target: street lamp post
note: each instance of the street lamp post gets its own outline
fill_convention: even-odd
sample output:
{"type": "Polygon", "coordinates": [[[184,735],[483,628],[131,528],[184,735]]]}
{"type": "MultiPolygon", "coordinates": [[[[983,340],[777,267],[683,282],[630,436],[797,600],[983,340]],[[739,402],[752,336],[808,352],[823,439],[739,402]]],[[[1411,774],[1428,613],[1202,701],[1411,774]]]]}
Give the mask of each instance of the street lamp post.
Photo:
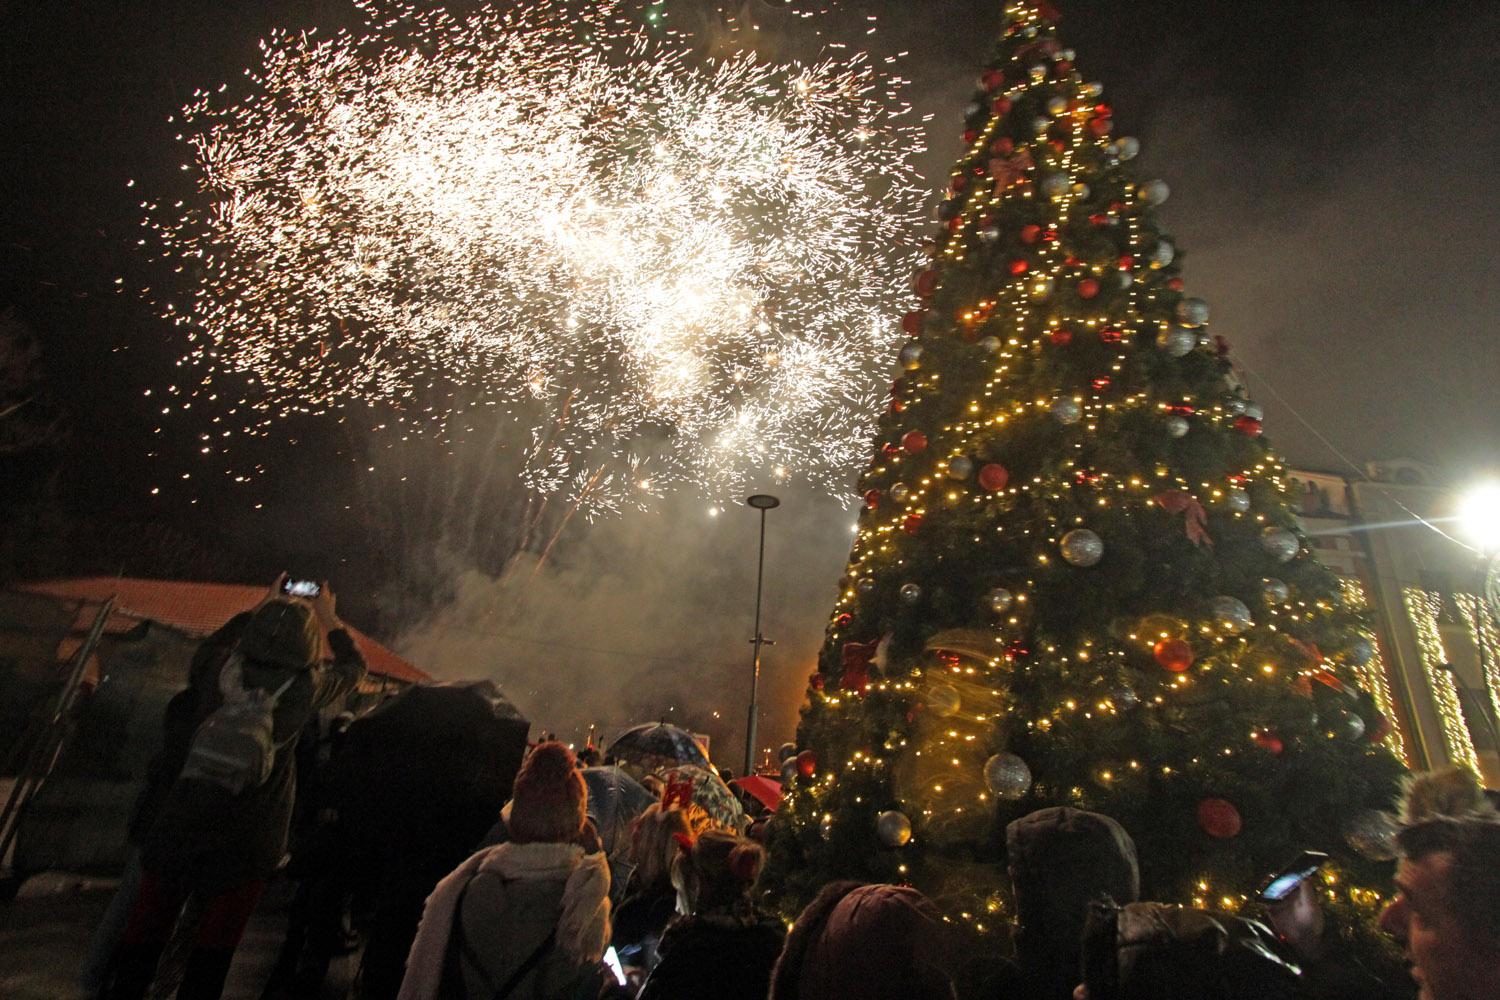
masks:
{"type": "Polygon", "coordinates": [[[760,521],[754,627],[752,673],[743,776],[753,775],[755,747],[757,740],[758,706],[758,687],[762,647],[775,644],[762,635],[761,625],[762,594],[764,563],[766,512],[781,505],[777,497],[766,494],[756,494],[748,497],[744,503],[760,511],[760,521]]]}

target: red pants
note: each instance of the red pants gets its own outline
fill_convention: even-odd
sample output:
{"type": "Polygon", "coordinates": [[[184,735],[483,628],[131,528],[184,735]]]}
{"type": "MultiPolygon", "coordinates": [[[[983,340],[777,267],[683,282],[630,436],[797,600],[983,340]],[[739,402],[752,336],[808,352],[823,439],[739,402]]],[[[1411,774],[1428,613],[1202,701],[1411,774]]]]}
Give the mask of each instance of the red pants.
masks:
{"type": "MultiPolygon", "coordinates": [[[[188,886],[167,881],[159,873],[148,871],[143,874],[137,899],[125,931],[123,943],[127,945],[166,945],[191,890],[188,886]]],[[[265,888],[265,880],[252,880],[203,899],[202,916],[194,943],[195,949],[210,951],[234,950],[237,946],[265,888]]]]}

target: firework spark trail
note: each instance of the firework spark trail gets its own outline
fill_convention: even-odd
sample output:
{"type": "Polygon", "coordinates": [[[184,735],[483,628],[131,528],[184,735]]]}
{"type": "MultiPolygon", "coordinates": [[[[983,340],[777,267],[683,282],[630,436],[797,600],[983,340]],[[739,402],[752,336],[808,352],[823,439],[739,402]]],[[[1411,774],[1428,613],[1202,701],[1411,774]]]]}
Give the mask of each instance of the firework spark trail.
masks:
{"type": "MultiPolygon", "coordinates": [[[[178,387],[176,406],[218,396],[220,376],[243,375],[254,389],[226,409],[249,434],[267,434],[284,413],[347,414],[370,406],[392,410],[397,426],[451,433],[453,392],[523,417],[532,425],[532,458],[522,475],[529,489],[604,510],[676,487],[721,500],[753,478],[803,478],[835,491],[863,455],[902,300],[914,211],[919,201],[910,160],[921,146],[893,84],[857,54],[805,65],[767,63],[747,54],[697,62],[680,35],[645,36],[616,3],[545,0],[461,17],[366,0],[364,29],[330,36],[272,34],[242,98],[200,92],[182,114],[198,195],[170,209],[146,205],[164,260],[194,277],[189,303],[161,306],[193,339],[187,362],[202,374],[178,387]]],[[[230,449],[222,434],[205,452],[230,449]]]]}

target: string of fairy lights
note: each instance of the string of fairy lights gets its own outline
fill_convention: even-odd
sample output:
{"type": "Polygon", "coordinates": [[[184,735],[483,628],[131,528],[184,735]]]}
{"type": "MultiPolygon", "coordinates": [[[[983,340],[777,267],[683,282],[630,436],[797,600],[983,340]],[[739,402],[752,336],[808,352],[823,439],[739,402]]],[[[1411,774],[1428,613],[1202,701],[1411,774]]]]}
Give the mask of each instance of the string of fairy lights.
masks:
{"type": "MultiPolygon", "coordinates": [[[[1029,795],[1086,808],[1148,782],[1192,788],[1203,833],[1220,841],[1237,837],[1243,820],[1232,802],[1203,790],[1236,757],[1284,752],[1283,735],[1251,723],[1237,740],[1185,739],[1181,756],[1125,751],[1039,774],[1010,748],[1050,740],[1090,749],[1130,712],[1179,714],[1193,691],[1244,691],[1270,705],[1287,687],[1307,699],[1313,739],[1364,741],[1365,721],[1344,708],[1357,693],[1337,675],[1340,670],[1374,682],[1375,709],[1392,718],[1393,704],[1373,640],[1349,624],[1353,595],[1314,575],[1307,590],[1267,575],[1253,608],[1234,595],[1205,596],[1201,607],[1158,611],[1098,634],[1088,627],[1053,636],[1032,630],[1038,601],[1059,601],[1057,570],[1096,566],[1111,542],[1092,527],[1167,510],[1196,547],[1213,546],[1211,531],[1249,540],[1267,568],[1308,558],[1287,510],[1288,470],[1259,443],[1261,410],[1244,397],[1207,330],[1208,305],[1187,295],[1172,269],[1177,251],[1150,219],[1169,192],[1162,181],[1136,182],[1124,172],[1140,147],[1132,137],[1116,138],[1101,84],[1083,81],[1036,2],[1006,4],[1009,55],[982,76],[927,268],[918,273],[888,421],[866,475],[865,503],[802,727],[842,759],[818,760],[818,740],[785,764],[790,817],[808,850],[846,851],[850,837],[873,837],[889,851],[892,877],[912,875],[910,845],[938,847],[985,823],[996,803],[1029,795]],[[1250,440],[1219,478],[1192,475],[1167,456],[1134,471],[1093,468],[1091,441],[1117,436],[1126,425],[1151,428],[1164,439],[1250,440]],[[1028,561],[992,571],[999,585],[976,582],[977,606],[966,613],[945,605],[943,624],[967,626],[930,636],[924,583],[942,559],[918,558],[920,546],[993,545],[1028,561]],[[1064,428],[1048,439],[1064,452],[1043,471],[1017,476],[1002,463],[996,443],[1037,425],[1064,428]],[[1100,346],[1086,386],[1038,392],[1043,358],[1082,339],[1100,346]],[[1124,387],[1133,359],[1154,348],[1157,364],[1198,365],[1180,388],[1124,387]],[[920,657],[904,645],[874,677],[850,657],[868,662],[879,642],[901,628],[928,636],[920,657]],[[1063,678],[1052,703],[1027,702],[1014,687],[1025,671],[1063,678]],[[1119,252],[1086,254],[1073,243],[1080,226],[1118,234],[1119,252]],[[1338,636],[1328,655],[1297,636],[1338,636]],[[1330,703],[1326,721],[1310,711],[1315,689],[1330,703]],[[1027,220],[1017,233],[1000,230],[1000,218],[1027,220]],[[1090,185],[1120,195],[1103,208],[1090,185]],[[1023,110],[1042,107],[1027,137],[1023,110]],[[1002,239],[1022,244],[1006,261],[1002,239]],[[944,532],[936,542],[924,540],[940,521],[944,532]],[[1142,673],[1153,657],[1163,671],[1142,673]]],[[[970,872],[962,883],[921,887],[980,932],[1006,915],[999,875],[970,872]]],[[[1192,904],[1237,910],[1247,902],[1246,887],[1204,872],[1193,879],[1192,904]]],[[[1337,864],[1324,873],[1326,892],[1368,913],[1381,902],[1379,892],[1350,884],[1337,864]]],[[[1399,734],[1371,733],[1399,751],[1399,734]]]]}
{"type": "Polygon", "coordinates": [[[1454,678],[1447,668],[1449,662],[1438,624],[1442,609],[1441,594],[1416,587],[1407,587],[1402,592],[1408,615],[1413,625],[1421,659],[1437,713],[1449,759],[1480,774],[1479,760],[1472,739],[1465,723],[1454,678]]]}

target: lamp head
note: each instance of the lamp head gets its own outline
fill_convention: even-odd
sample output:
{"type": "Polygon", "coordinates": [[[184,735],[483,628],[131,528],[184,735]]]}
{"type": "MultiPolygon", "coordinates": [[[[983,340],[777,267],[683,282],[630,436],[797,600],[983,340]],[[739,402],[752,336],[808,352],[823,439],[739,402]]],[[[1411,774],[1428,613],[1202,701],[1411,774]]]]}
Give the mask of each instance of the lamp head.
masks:
{"type": "Polygon", "coordinates": [[[746,498],[745,503],[750,507],[762,510],[774,509],[780,505],[780,500],[776,496],[765,494],[755,494],[746,498]]]}
{"type": "Polygon", "coordinates": [[[1487,480],[1474,485],[1461,498],[1458,508],[1458,521],[1462,533],[1485,554],[1494,554],[1500,551],[1500,480],[1487,480]]]}

